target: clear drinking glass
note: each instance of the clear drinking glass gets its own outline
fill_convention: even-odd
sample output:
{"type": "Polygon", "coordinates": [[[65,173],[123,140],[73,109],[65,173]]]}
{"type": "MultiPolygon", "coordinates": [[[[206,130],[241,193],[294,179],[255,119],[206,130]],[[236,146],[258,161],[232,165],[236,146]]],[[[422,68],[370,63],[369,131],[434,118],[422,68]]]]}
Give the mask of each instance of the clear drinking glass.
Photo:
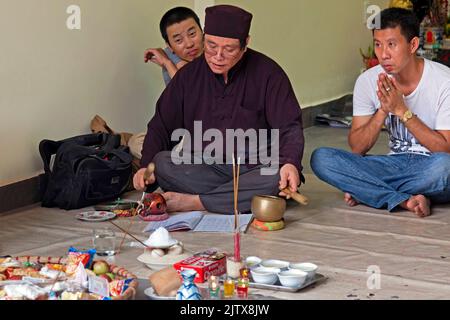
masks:
{"type": "Polygon", "coordinates": [[[96,254],[100,256],[111,256],[115,255],[115,247],[116,237],[114,231],[108,228],[103,228],[99,229],[93,229],[93,246],[96,250],[96,254]]]}

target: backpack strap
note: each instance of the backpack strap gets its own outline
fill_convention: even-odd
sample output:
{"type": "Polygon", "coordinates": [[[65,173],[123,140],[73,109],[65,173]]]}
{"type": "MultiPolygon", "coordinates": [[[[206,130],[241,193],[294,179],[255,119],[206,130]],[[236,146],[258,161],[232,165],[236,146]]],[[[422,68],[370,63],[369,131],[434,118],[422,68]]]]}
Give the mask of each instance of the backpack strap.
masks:
{"type": "Polygon", "coordinates": [[[110,153],[114,150],[120,147],[121,138],[120,135],[118,135],[104,134],[103,139],[102,148],[105,152],[110,153]]]}
{"type": "Polygon", "coordinates": [[[56,153],[59,148],[62,144],[62,141],[42,140],[39,144],[39,152],[43,161],[45,174],[49,174],[51,172],[50,168],[50,164],[51,156],[56,153]]]}

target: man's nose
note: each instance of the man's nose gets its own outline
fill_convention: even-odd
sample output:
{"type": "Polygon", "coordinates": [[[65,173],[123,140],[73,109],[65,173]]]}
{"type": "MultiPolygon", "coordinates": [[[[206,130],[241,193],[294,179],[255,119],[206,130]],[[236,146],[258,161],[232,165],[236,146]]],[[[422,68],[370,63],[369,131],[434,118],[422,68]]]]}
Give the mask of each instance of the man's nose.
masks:
{"type": "Polygon", "coordinates": [[[192,39],[188,38],[187,37],[186,43],[186,47],[188,48],[192,48],[195,44],[195,43],[192,39]]]}
{"type": "Polygon", "coordinates": [[[223,52],[224,49],[222,48],[218,48],[217,51],[216,55],[215,53],[215,58],[218,60],[222,60],[224,59],[223,52]]]}
{"type": "Polygon", "coordinates": [[[382,59],[385,60],[390,58],[390,56],[389,51],[387,47],[383,47],[382,50],[382,59]]]}

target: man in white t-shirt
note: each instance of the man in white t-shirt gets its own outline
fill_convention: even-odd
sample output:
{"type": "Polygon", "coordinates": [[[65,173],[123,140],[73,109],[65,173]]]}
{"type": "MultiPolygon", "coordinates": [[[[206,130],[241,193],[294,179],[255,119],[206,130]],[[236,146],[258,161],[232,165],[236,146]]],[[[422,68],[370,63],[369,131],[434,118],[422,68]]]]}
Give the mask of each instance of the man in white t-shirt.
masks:
{"type": "Polygon", "coordinates": [[[345,192],[345,200],[351,207],[360,203],[377,208],[386,208],[391,211],[398,207],[406,209],[421,217],[430,216],[430,203],[443,203],[450,202],[450,69],[443,65],[419,57],[415,54],[419,46],[419,21],[410,10],[395,8],[390,8],[381,12],[381,28],[373,30],[375,52],[381,64],[361,74],[356,83],[354,93],[354,117],[349,138],[349,144],[353,153],[329,148],[322,148],[315,151],[311,159],[312,169],[319,178],[345,192]],[[377,141],[384,124],[389,131],[391,154],[382,156],[368,156],[367,154],[377,141]]]}

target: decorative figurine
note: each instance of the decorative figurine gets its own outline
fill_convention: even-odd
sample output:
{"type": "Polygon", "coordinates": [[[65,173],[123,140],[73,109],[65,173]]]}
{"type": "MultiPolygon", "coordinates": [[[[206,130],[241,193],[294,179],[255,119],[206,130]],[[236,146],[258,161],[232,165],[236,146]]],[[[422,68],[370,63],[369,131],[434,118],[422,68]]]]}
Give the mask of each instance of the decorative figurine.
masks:
{"type": "Polygon", "coordinates": [[[190,269],[186,269],[181,272],[181,275],[183,279],[183,283],[177,292],[176,299],[177,300],[202,300],[202,297],[199,288],[194,284],[194,280],[197,273],[195,270],[190,269]]]}
{"type": "Polygon", "coordinates": [[[169,216],[166,211],[167,207],[166,201],[162,195],[157,193],[149,193],[144,196],[138,209],[138,213],[140,218],[145,221],[161,221],[165,220],[169,218],[169,216]]]}

